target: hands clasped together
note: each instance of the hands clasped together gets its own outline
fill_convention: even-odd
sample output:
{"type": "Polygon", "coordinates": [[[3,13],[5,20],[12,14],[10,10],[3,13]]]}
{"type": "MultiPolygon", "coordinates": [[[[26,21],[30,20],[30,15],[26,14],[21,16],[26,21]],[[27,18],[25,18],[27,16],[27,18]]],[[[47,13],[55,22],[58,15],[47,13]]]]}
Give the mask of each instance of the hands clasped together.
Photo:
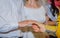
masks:
{"type": "Polygon", "coordinates": [[[34,20],[27,20],[17,23],[19,24],[19,28],[22,27],[29,26],[27,25],[31,24],[33,29],[34,29],[35,32],[45,32],[46,28],[45,30],[44,24],[41,23],[34,20]]]}

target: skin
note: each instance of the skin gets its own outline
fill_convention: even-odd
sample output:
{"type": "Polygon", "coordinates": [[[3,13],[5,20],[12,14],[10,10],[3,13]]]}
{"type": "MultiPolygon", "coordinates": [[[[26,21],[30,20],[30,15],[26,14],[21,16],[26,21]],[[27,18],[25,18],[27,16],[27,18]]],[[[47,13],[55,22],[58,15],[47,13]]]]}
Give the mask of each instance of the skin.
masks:
{"type": "MultiPolygon", "coordinates": [[[[29,8],[40,8],[41,5],[37,3],[39,1],[37,0],[38,1],[34,0],[30,0],[26,1],[26,2],[25,6],[29,8]]],[[[35,24],[36,24],[40,27],[42,28],[39,29],[36,25],[32,25],[32,29],[33,28],[35,32],[43,32],[45,30],[42,31],[41,29],[45,29],[43,24],[38,22],[35,22],[35,24]],[[39,26],[39,25],[40,25],[41,26],[39,26]]]]}
{"type": "MultiPolygon", "coordinates": [[[[50,24],[48,25],[55,25],[57,23],[53,21],[46,21],[50,24]]],[[[56,5],[57,9],[58,8],[60,14],[60,7],[56,5]]],[[[57,0],[55,0],[55,1],[56,1],[57,0]]],[[[60,0],[59,0],[59,1],[60,1],[60,0]]]]}
{"type": "Polygon", "coordinates": [[[26,0],[25,6],[31,8],[39,8],[40,6],[37,2],[39,1],[33,0],[28,0],[27,2],[26,0]]]}
{"type": "MultiPolygon", "coordinates": [[[[56,21],[52,21],[48,20],[51,19],[47,16],[46,15],[46,20],[45,24],[53,26],[56,25],[56,21]]],[[[47,2],[50,4],[51,4],[50,0],[47,2]]]]}
{"type": "Polygon", "coordinates": [[[39,26],[33,25],[32,27],[35,32],[39,32],[41,30],[37,27],[39,26]]]}
{"type": "Polygon", "coordinates": [[[26,21],[18,22],[19,28],[22,27],[26,26],[30,24],[37,23],[37,21],[33,20],[24,20],[26,21]]]}
{"type": "Polygon", "coordinates": [[[45,32],[46,28],[45,30],[44,24],[39,24],[41,23],[37,24],[32,24],[32,27],[35,32],[45,32]]]}
{"type": "MultiPolygon", "coordinates": [[[[38,3],[36,2],[36,0],[28,0],[28,1],[27,0],[25,6],[29,8],[39,8],[40,7],[40,5],[38,5],[38,3]]],[[[40,23],[34,20],[26,20],[18,23],[19,24],[19,28],[22,27],[29,25],[29,24],[32,24],[34,23],[39,25],[43,23],[40,23]]],[[[41,25],[41,26],[38,27],[41,27],[40,29],[37,28],[36,26],[32,25],[33,27],[32,27],[35,31],[40,31],[43,32],[44,30],[42,31],[42,30],[39,30],[42,29],[43,26],[43,29],[45,29],[44,26],[41,25]],[[36,27],[36,29],[34,27],[36,27]]]]}
{"type": "MultiPolygon", "coordinates": [[[[26,21],[18,22],[19,25],[19,29],[20,27],[24,27],[30,24],[32,24],[34,23],[40,25],[39,27],[40,27],[40,29],[39,28],[37,28],[37,26],[32,25],[33,30],[34,29],[35,32],[38,32],[39,31],[39,32],[44,32],[45,30],[44,26],[42,26],[43,25],[42,23],[40,23],[34,20],[25,20],[26,21]],[[39,24],[42,24],[42,25],[39,24]],[[41,30],[41,29],[43,29],[41,30]],[[36,27],[36,28],[35,28],[36,27]],[[42,27],[43,27],[43,28],[42,27]],[[43,30],[43,31],[42,31],[43,30]]],[[[25,6],[29,8],[39,8],[40,7],[40,5],[38,5],[38,3],[36,2],[36,0],[28,0],[28,1],[27,0],[25,6]]],[[[48,25],[55,25],[55,22],[52,21],[49,21],[49,17],[48,16],[46,16],[46,22],[44,24],[48,24],[48,25]]]]}
{"type": "MultiPolygon", "coordinates": [[[[38,8],[42,6],[35,1],[37,0],[28,0],[25,5],[26,7],[31,8],[38,8]]],[[[46,22],[43,24],[51,25],[55,25],[57,23],[54,21],[49,21],[49,17],[47,15],[46,17],[46,22]]]]}
{"type": "Polygon", "coordinates": [[[48,16],[46,16],[46,20],[45,24],[53,26],[57,24],[56,23],[55,21],[50,21],[48,16]]]}

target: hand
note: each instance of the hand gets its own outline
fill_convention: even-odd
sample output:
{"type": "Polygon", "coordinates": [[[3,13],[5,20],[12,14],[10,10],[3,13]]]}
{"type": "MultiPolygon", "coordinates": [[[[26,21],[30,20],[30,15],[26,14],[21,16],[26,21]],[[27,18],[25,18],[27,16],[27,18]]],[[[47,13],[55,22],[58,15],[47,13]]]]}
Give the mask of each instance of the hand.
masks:
{"type": "Polygon", "coordinates": [[[19,22],[18,23],[19,27],[23,27],[33,23],[34,23],[38,22],[34,20],[27,20],[19,22]]]}
{"type": "Polygon", "coordinates": [[[44,24],[38,23],[34,24],[32,24],[32,27],[35,32],[45,32],[46,28],[45,30],[44,24]]]}

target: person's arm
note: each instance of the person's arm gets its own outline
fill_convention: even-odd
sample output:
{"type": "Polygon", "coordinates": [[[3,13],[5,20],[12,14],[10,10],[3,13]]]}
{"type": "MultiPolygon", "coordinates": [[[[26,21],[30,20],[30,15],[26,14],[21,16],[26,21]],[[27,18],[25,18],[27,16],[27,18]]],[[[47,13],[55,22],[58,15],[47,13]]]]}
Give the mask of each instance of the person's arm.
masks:
{"type": "Polygon", "coordinates": [[[28,21],[16,22],[11,21],[13,22],[7,22],[4,18],[0,16],[0,32],[8,32],[18,29],[19,26],[19,28],[22,27],[27,26],[29,24],[28,21]]]}
{"type": "Polygon", "coordinates": [[[10,23],[5,21],[7,20],[4,20],[4,18],[0,16],[0,32],[9,32],[10,31],[18,28],[18,23],[16,22],[12,22],[10,23]]]}
{"type": "Polygon", "coordinates": [[[33,20],[27,20],[19,22],[11,21],[13,22],[7,22],[4,18],[0,16],[0,32],[9,32],[13,30],[18,29],[19,26],[19,28],[22,27],[28,26],[28,24],[31,24],[37,22],[33,20]]]}
{"type": "Polygon", "coordinates": [[[46,18],[46,24],[51,25],[56,25],[56,22],[48,19],[51,19],[47,16],[46,15],[47,20],[46,18]]]}
{"type": "Polygon", "coordinates": [[[50,8],[51,7],[47,6],[46,18],[46,20],[45,24],[51,25],[55,25],[56,24],[55,20],[56,20],[55,16],[54,18],[50,10],[50,8]],[[50,21],[50,19],[51,19],[51,20],[50,21]]]}

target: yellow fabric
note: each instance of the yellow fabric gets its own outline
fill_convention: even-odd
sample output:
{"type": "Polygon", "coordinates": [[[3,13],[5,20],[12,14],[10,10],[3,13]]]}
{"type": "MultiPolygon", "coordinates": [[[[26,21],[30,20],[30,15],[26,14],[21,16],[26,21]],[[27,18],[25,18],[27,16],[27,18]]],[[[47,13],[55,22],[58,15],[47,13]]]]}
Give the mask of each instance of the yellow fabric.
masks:
{"type": "Polygon", "coordinates": [[[46,29],[51,31],[54,32],[56,31],[56,26],[54,26],[46,25],[46,27],[45,25],[46,29]]]}
{"type": "Polygon", "coordinates": [[[60,14],[57,19],[58,23],[57,21],[58,24],[56,34],[58,38],[60,38],[60,14]]]}

